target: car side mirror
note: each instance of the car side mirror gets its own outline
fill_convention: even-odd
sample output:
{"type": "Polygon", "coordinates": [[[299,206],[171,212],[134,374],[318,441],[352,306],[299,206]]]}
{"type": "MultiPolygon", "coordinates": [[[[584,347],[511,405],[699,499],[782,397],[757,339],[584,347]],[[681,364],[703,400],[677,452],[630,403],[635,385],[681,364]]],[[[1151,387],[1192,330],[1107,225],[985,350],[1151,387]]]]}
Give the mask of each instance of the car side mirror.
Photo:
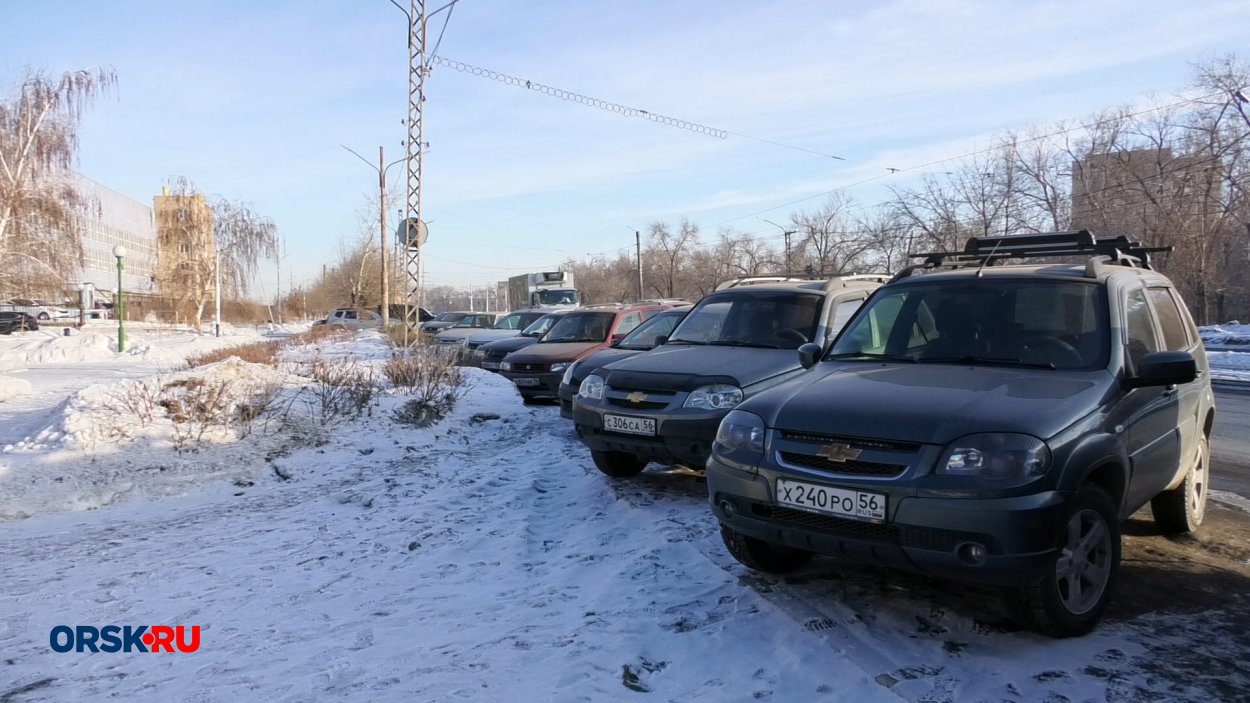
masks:
{"type": "Polygon", "coordinates": [[[655,338],[655,346],[660,346],[665,344],[668,340],[668,336],[664,335],[660,335],[655,338]]]}
{"type": "Polygon", "coordinates": [[[1137,365],[1137,373],[1125,379],[1129,388],[1163,386],[1189,383],[1197,379],[1197,365],[1195,359],[1189,352],[1177,351],[1161,351],[1147,354],[1141,358],[1137,365]]]}
{"type": "Polygon", "coordinates": [[[616,346],[625,338],[626,334],[624,333],[619,333],[611,335],[611,345],[616,346]]]}
{"type": "Polygon", "coordinates": [[[815,365],[822,354],[823,350],[820,344],[810,343],[805,343],[798,347],[799,360],[802,367],[806,369],[815,365]]]}

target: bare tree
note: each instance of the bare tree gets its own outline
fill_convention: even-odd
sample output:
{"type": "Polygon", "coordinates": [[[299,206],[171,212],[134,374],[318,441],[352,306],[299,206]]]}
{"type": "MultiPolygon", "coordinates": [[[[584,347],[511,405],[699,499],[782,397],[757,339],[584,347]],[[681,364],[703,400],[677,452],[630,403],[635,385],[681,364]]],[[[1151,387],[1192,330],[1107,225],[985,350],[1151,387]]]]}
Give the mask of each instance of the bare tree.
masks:
{"type": "Polygon", "coordinates": [[[116,75],[112,68],[100,67],[63,74],[58,80],[38,72],[29,72],[11,99],[0,99],[0,260],[7,262],[0,270],[0,290],[24,287],[60,288],[82,260],[81,237],[73,223],[74,214],[83,204],[67,178],[78,149],[78,129],[84,108],[92,99],[116,85],[116,75]]]}
{"type": "Polygon", "coordinates": [[[651,224],[649,230],[649,256],[657,263],[658,275],[649,277],[652,286],[658,294],[664,297],[676,297],[677,285],[679,274],[692,249],[698,245],[699,228],[686,218],[682,218],[677,231],[672,232],[666,223],[656,222],[651,224]]]}
{"type": "Polygon", "coordinates": [[[206,306],[213,300],[219,274],[223,298],[236,299],[247,294],[251,282],[256,276],[260,260],[277,256],[276,227],[272,221],[256,213],[250,205],[218,196],[211,205],[186,177],[176,177],[171,180],[171,191],[157,200],[156,215],[159,242],[158,261],[158,279],[163,295],[173,300],[176,306],[199,331],[206,306]]]}

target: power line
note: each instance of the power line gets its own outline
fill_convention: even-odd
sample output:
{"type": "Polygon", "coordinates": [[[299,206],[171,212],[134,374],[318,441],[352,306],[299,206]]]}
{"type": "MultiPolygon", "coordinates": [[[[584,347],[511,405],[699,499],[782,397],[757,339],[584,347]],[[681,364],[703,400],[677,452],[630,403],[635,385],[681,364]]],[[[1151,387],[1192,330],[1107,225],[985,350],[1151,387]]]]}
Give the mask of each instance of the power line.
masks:
{"type": "Polygon", "coordinates": [[[771,145],[840,161],[856,163],[892,172],[899,169],[884,167],[838,155],[733,131],[711,127],[588,96],[513,76],[489,69],[434,55],[431,62],[460,72],[482,77],[516,87],[520,87],[550,96],[619,114],[628,117],[634,117],[722,139],[730,135],[771,145]]]}

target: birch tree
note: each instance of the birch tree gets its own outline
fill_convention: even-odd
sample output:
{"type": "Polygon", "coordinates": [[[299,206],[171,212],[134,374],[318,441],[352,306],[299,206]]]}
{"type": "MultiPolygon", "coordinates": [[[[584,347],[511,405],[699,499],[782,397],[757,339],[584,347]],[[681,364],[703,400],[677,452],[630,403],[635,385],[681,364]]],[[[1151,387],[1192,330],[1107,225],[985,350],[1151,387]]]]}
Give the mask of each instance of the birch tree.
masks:
{"type": "Polygon", "coordinates": [[[85,107],[96,97],[116,85],[116,73],[108,66],[71,72],[56,79],[40,72],[29,72],[12,97],[0,99],[0,259],[6,263],[0,270],[0,290],[61,288],[82,260],[82,241],[73,219],[83,202],[67,178],[78,151],[78,129],[85,107]]]}

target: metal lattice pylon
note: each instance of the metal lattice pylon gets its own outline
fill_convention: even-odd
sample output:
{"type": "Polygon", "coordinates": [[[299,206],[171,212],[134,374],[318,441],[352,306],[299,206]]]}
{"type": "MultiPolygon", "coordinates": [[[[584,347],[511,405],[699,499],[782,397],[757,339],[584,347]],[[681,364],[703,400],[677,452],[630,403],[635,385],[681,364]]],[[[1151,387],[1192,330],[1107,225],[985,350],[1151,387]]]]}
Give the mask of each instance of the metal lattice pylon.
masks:
{"type": "MultiPolygon", "coordinates": [[[[426,16],[424,0],[411,0],[409,48],[409,75],[407,133],[407,221],[421,220],[422,151],[424,144],[422,129],[422,114],[424,99],[424,81],[426,73],[426,16]]],[[[420,311],[423,301],[420,243],[414,228],[405,225],[405,257],[409,288],[405,316],[405,342],[409,347],[419,342],[420,311]]]]}

